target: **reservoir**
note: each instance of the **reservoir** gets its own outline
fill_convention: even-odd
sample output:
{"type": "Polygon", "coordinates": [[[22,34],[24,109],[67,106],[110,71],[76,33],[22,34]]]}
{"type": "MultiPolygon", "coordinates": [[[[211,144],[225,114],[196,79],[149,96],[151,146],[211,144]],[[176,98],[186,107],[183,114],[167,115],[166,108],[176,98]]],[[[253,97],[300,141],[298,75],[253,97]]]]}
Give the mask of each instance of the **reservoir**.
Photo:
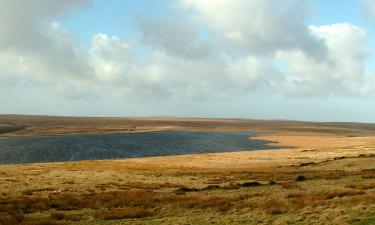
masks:
{"type": "Polygon", "coordinates": [[[269,141],[257,140],[251,140],[250,137],[256,136],[256,132],[215,132],[193,131],[159,131],[155,132],[114,134],[71,135],[53,136],[44,136],[0,137],[0,164],[21,163],[54,162],[88,160],[110,159],[174,155],[239,151],[256,150],[274,149],[279,147],[273,146],[268,146],[269,141]]]}

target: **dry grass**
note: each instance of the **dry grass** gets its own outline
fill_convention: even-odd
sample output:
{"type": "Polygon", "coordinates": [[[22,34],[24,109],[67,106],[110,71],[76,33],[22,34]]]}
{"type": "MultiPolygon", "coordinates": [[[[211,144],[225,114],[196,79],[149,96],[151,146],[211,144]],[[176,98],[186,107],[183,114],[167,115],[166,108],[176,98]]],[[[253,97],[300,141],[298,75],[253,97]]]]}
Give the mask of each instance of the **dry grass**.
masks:
{"type": "Polygon", "coordinates": [[[279,214],[284,213],[288,210],[288,206],[286,202],[282,199],[268,199],[270,200],[265,200],[265,201],[260,203],[259,206],[261,208],[270,214],[279,214]]]}
{"type": "Polygon", "coordinates": [[[57,222],[53,221],[48,218],[26,218],[22,212],[18,212],[12,211],[11,212],[5,213],[0,213],[0,224],[3,225],[62,225],[62,223],[57,222]]]}
{"type": "Polygon", "coordinates": [[[21,211],[17,211],[13,210],[15,211],[0,212],[0,224],[5,225],[10,225],[19,224],[24,221],[24,215],[21,211]]]}
{"type": "Polygon", "coordinates": [[[100,210],[95,213],[95,217],[99,218],[103,220],[116,220],[130,218],[139,218],[148,217],[153,215],[153,210],[140,208],[120,208],[116,209],[110,209],[100,210]]]}
{"type": "Polygon", "coordinates": [[[140,206],[151,207],[155,205],[156,198],[152,192],[144,191],[110,191],[112,192],[94,193],[85,193],[81,194],[75,193],[57,193],[51,194],[47,197],[22,196],[16,197],[4,198],[0,200],[0,212],[5,212],[20,211],[24,213],[31,213],[40,211],[44,211],[52,209],[63,211],[78,210],[87,208],[94,209],[98,209],[103,207],[108,208],[124,207],[126,206],[133,207],[140,206]]]}
{"type": "Polygon", "coordinates": [[[367,193],[363,191],[343,190],[335,190],[335,191],[319,193],[294,192],[287,194],[287,198],[291,199],[292,206],[295,208],[302,208],[306,206],[315,206],[320,205],[325,203],[324,201],[340,198],[357,196],[361,196],[366,194],[367,193]]]}
{"type": "Polygon", "coordinates": [[[227,211],[232,205],[233,207],[233,202],[232,204],[233,199],[229,197],[219,196],[214,196],[204,197],[198,196],[195,196],[191,197],[179,197],[175,199],[176,205],[180,207],[187,208],[195,208],[208,209],[208,208],[217,210],[222,211],[227,211]]]}
{"type": "Polygon", "coordinates": [[[286,183],[282,183],[281,186],[286,189],[295,189],[299,188],[298,184],[295,182],[284,182],[286,183]]]}
{"type": "MultiPolygon", "coordinates": [[[[132,181],[134,182],[128,182],[122,185],[129,188],[144,189],[159,189],[161,186],[161,184],[157,183],[150,183],[140,182],[136,182],[132,181]]],[[[165,186],[169,186],[167,185],[165,184],[165,186]]]]}
{"type": "Polygon", "coordinates": [[[65,212],[52,212],[50,215],[51,219],[54,220],[62,220],[66,218],[66,216],[65,212]]]}
{"type": "Polygon", "coordinates": [[[156,199],[153,193],[148,191],[108,191],[110,192],[94,193],[90,193],[80,194],[70,193],[54,194],[49,196],[50,207],[55,209],[62,210],[70,210],[81,209],[85,208],[98,209],[103,207],[107,208],[128,207],[142,206],[151,207],[155,205],[155,201],[156,199]]]}
{"type": "Polygon", "coordinates": [[[346,186],[348,188],[350,188],[362,190],[375,189],[375,183],[359,183],[355,184],[351,184],[346,186]]]}
{"type": "MultiPolygon", "coordinates": [[[[361,170],[332,173],[320,169],[329,165],[329,169],[340,167],[342,163],[361,162],[356,158],[348,158],[343,161],[331,161],[321,164],[305,166],[301,168],[289,167],[278,168],[277,172],[267,171],[241,172],[229,173],[220,171],[216,173],[162,174],[149,174],[127,173],[128,178],[122,177],[118,174],[109,173],[107,178],[89,180],[88,186],[79,187],[74,191],[75,183],[64,182],[71,179],[67,177],[60,181],[59,185],[51,181],[51,186],[38,187],[32,186],[16,194],[9,191],[4,195],[0,197],[0,224],[52,224],[69,222],[100,221],[145,218],[152,221],[156,218],[162,218],[166,214],[173,217],[188,215],[193,218],[198,217],[194,212],[203,212],[208,215],[218,215],[222,219],[228,218],[237,213],[244,212],[257,218],[258,214],[264,212],[267,217],[283,217],[289,215],[299,215],[307,210],[324,215],[329,213],[322,209],[335,209],[350,210],[355,206],[359,210],[363,204],[370,209],[375,203],[374,182],[368,179],[357,182],[353,184],[350,179],[359,180],[365,171],[361,170]],[[296,182],[296,176],[308,176],[309,182],[296,182]],[[211,184],[207,185],[208,180],[222,181],[226,183],[211,184]],[[55,191],[60,184],[69,191],[55,191]],[[47,216],[40,218],[29,216],[40,213],[47,216]],[[275,181],[275,185],[268,185],[269,181],[275,181]],[[335,179],[329,179],[333,173],[335,179]],[[261,182],[250,181],[259,179],[261,182]]],[[[76,170],[71,172],[75,177],[84,170],[76,170]]],[[[52,173],[48,168],[45,173],[52,173]]],[[[98,173],[106,174],[105,170],[98,173]]]]}

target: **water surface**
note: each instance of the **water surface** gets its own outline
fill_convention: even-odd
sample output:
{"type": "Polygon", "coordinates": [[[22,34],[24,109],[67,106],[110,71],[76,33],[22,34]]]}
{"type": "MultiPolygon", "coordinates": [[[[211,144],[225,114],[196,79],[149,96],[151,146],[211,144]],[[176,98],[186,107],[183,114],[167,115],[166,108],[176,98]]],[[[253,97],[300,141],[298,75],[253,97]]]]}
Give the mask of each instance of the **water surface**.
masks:
{"type": "Polygon", "coordinates": [[[267,146],[268,141],[256,140],[250,140],[249,137],[257,135],[253,132],[199,132],[177,131],[161,131],[157,132],[153,132],[126,134],[105,134],[83,135],[45,136],[21,137],[0,137],[0,163],[23,163],[46,162],[71,161],[103,159],[128,158],[154,156],[179,155],[184,154],[224,152],[250,150],[273,149],[278,147],[271,146],[267,146]]]}

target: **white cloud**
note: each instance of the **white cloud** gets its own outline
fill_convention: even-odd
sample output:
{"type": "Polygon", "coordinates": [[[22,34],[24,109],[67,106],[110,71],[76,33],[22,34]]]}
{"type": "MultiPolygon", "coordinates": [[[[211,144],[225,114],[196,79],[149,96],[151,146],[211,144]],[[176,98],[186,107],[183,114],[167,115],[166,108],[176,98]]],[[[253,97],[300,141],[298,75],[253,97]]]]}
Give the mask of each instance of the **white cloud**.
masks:
{"type": "Polygon", "coordinates": [[[91,65],[94,69],[95,73],[102,81],[107,82],[107,81],[116,82],[120,81],[128,71],[131,66],[134,62],[132,58],[132,54],[130,50],[130,46],[119,38],[115,36],[109,37],[105,34],[99,33],[93,37],[92,42],[92,46],[90,52],[90,59],[91,65]]]}
{"type": "Polygon", "coordinates": [[[62,28],[52,20],[57,19],[69,11],[75,8],[89,5],[89,0],[70,0],[66,1],[46,0],[25,1],[17,0],[0,0],[0,64],[2,64],[0,71],[1,81],[2,84],[11,83],[16,84],[27,80],[46,88],[52,90],[51,84],[69,81],[73,85],[77,86],[85,79],[89,76],[90,72],[88,68],[84,54],[73,34],[62,28]]]}
{"type": "Polygon", "coordinates": [[[362,4],[362,6],[364,9],[365,15],[366,17],[374,22],[375,22],[375,2],[372,0],[361,0],[362,4]]]}
{"type": "Polygon", "coordinates": [[[73,85],[79,85],[86,82],[91,79],[90,76],[91,70],[89,66],[84,52],[78,45],[71,33],[62,29],[56,24],[50,24],[43,34],[48,41],[49,44],[39,49],[24,49],[17,45],[13,49],[12,45],[8,45],[9,47],[2,50],[0,54],[1,74],[3,79],[7,79],[10,82],[18,82],[29,79],[42,85],[45,83],[51,84],[51,82],[59,83],[62,82],[69,82],[73,85]]]}
{"type": "Polygon", "coordinates": [[[277,59],[286,62],[288,66],[285,72],[285,92],[296,95],[339,95],[343,96],[350,95],[359,95],[368,94],[369,90],[366,86],[369,78],[366,74],[365,61],[369,57],[370,49],[366,46],[367,34],[362,28],[347,23],[345,24],[337,24],[322,26],[310,26],[311,33],[325,41],[328,48],[327,61],[322,62],[318,62],[308,57],[301,51],[279,51],[277,55],[277,59]]]}
{"type": "Polygon", "coordinates": [[[56,1],[38,0],[31,3],[20,1],[0,0],[2,6],[0,10],[0,90],[2,94],[13,88],[18,90],[22,87],[32,95],[29,90],[38,90],[39,95],[44,94],[53,98],[77,99],[78,98],[89,99],[93,98],[135,100],[141,102],[169,99],[177,101],[200,101],[216,99],[223,100],[242,98],[261,93],[300,96],[328,95],[349,96],[373,93],[374,72],[365,67],[365,62],[370,56],[370,50],[365,43],[369,36],[364,29],[348,23],[319,26],[308,26],[305,21],[309,13],[306,5],[302,1],[292,0],[281,1],[271,0],[219,0],[211,1],[181,0],[185,14],[194,13],[190,17],[172,21],[166,17],[152,20],[136,19],[141,37],[130,44],[119,37],[101,33],[94,35],[88,48],[84,48],[72,33],[55,22],[58,18],[74,8],[88,5],[90,1],[82,0],[56,1]],[[207,35],[202,34],[202,27],[208,27],[207,35]],[[16,11],[23,4],[21,11],[16,11]]]}
{"type": "Polygon", "coordinates": [[[227,71],[228,76],[230,77],[235,84],[235,88],[239,90],[244,94],[257,91],[260,89],[264,91],[269,91],[270,88],[277,83],[279,83],[281,78],[281,74],[274,65],[270,59],[264,59],[250,56],[245,58],[241,58],[235,61],[228,62],[227,71]]]}
{"type": "Polygon", "coordinates": [[[279,0],[238,0],[234,1],[230,0],[200,1],[202,0],[181,0],[182,5],[196,13],[196,16],[241,50],[245,50],[250,54],[262,54],[266,53],[271,54],[280,49],[301,49],[307,54],[317,59],[324,59],[325,47],[321,40],[311,35],[304,21],[309,15],[305,1],[291,0],[277,1],[279,0]]]}

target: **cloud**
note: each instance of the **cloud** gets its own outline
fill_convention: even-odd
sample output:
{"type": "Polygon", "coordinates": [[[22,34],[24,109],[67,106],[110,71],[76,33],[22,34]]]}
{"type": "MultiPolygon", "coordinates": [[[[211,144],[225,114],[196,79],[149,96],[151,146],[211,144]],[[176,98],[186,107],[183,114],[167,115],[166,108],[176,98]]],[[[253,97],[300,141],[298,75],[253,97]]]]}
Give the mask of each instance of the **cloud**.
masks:
{"type": "Polygon", "coordinates": [[[235,1],[229,0],[205,1],[195,0],[181,0],[182,6],[191,10],[195,13],[195,16],[199,18],[220,35],[240,50],[244,50],[250,54],[273,54],[276,50],[300,49],[310,56],[316,59],[324,59],[324,55],[326,50],[323,42],[318,38],[311,35],[305,23],[306,18],[310,15],[305,1],[289,0],[282,1],[272,0],[239,0],[235,1]]]}
{"type": "Polygon", "coordinates": [[[141,36],[131,43],[117,36],[99,33],[93,36],[90,42],[84,48],[73,33],[59,25],[58,19],[74,9],[90,5],[90,1],[82,0],[56,1],[38,0],[32,2],[10,1],[2,1],[0,13],[0,93],[14,93],[14,90],[27,90],[32,95],[33,90],[37,90],[38,96],[42,95],[66,99],[92,99],[149,102],[154,102],[169,99],[177,102],[188,101],[229,101],[259,94],[293,96],[350,96],[372,94],[374,72],[365,67],[365,62],[370,58],[370,50],[366,44],[369,35],[363,28],[347,23],[316,26],[305,24],[309,14],[308,6],[303,1],[291,0],[282,1],[270,0],[241,0],[233,1],[225,0],[209,1],[181,0],[179,10],[183,10],[181,18],[173,20],[167,16],[150,20],[143,18],[135,18],[141,36]]]}
{"type": "Polygon", "coordinates": [[[205,60],[214,57],[217,53],[211,40],[209,40],[202,38],[197,29],[193,24],[185,20],[179,21],[162,18],[160,19],[138,19],[137,22],[142,35],[142,42],[147,45],[160,51],[164,51],[168,54],[189,59],[194,59],[205,60]]]}
{"type": "Polygon", "coordinates": [[[249,57],[243,58],[229,62],[227,66],[227,74],[231,79],[234,84],[234,88],[238,91],[242,92],[242,94],[246,94],[254,92],[261,90],[268,92],[275,84],[279,83],[281,78],[281,74],[274,64],[271,59],[257,58],[259,57],[250,56],[249,57]]]}
{"type": "Polygon", "coordinates": [[[93,37],[92,41],[92,45],[90,51],[90,63],[93,68],[95,73],[101,81],[106,82],[108,81],[117,82],[122,80],[124,74],[127,74],[134,63],[133,55],[132,54],[130,45],[124,42],[119,38],[115,36],[111,37],[103,33],[99,33],[93,37]]]}
{"type": "MultiPolygon", "coordinates": [[[[136,99],[140,100],[160,98],[183,99],[194,99],[199,101],[230,98],[232,94],[237,97],[240,93],[246,95],[262,89],[267,89],[277,78],[278,72],[271,59],[263,59],[252,56],[241,58],[227,58],[212,54],[208,54],[204,56],[197,54],[200,50],[197,49],[194,53],[186,55],[184,50],[178,49],[170,49],[173,47],[156,44],[150,44],[150,49],[147,55],[140,59],[134,56],[134,49],[129,45],[117,37],[110,37],[104,34],[99,34],[93,37],[90,57],[95,73],[101,80],[101,85],[106,85],[119,96],[129,99],[136,99]]],[[[156,37],[164,42],[163,35],[156,37]]],[[[196,35],[196,40],[191,40],[191,42],[199,41],[196,35]]],[[[180,40],[180,36],[173,36],[177,39],[180,40]]],[[[165,38],[174,42],[171,37],[165,38]]],[[[187,41],[185,45],[189,45],[188,40],[187,41]]],[[[213,46],[209,47],[213,50],[213,46]]]]}
{"type": "Polygon", "coordinates": [[[285,76],[284,86],[282,92],[289,93],[295,95],[335,95],[342,96],[361,95],[368,94],[369,90],[364,86],[367,86],[369,78],[365,67],[365,63],[370,54],[370,48],[366,45],[367,35],[365,30],[359,27],[346,23],[321,26],[310,26],[309,28],[312,34],[324,41],[328,48],[327,62],[318,62],[307,57],[305,53],[301,51],[279,51],[277,54],[277,59],[288,64],[288,66],[284,72],[285,76]]]}
{"type": "Polygon", "coordinates": [[[361,0],[362,6],[364,10],[365,16],[366,17],[370,20],[374,22],[375,22],[375,5],[373,0],[361,0]]]}
{"type": "Polygon", "coordinates": [[[111,85],[110,89],[115,91],[117,95],[132,99],[142,99],[166,97],[173,97],[171,98],[202,96],[197,92],[209,92],[221,85],[226,86],[221,83],[223,79],[223,70],[225,69],[219,61],[210,60],[210,62],[198,60],[186,59],[184,55],[175,55],[157,45],[150,50],[143,58],[139,59],[135,56],[134,49],[129,45],[117,37],[110,37],[104,34],[99,34],[93,37],[90,58],[91,64],[94,69],[95,73],[100,79],[102,85],[111,85]]]}
{"type": "Polygon", "coordinates": [[[60,27],[58,23],[54,21],[75,8],[87,6],[91,3],[86,0],[51,1],[45,0],[28,1],[12,0],[1,0],[0,17],[0,64],[2,64],[0,73],[1,79],[1,86],[7,85],[9,90],[13,84],[18,89],[17,83],[31,82],[35,88],[41,88],[51,90],[55,90],[55,86],[65,86],[61,84],[67,81],[66,86],[74,86],[79,90],[82,82],[86,82],[91,73],[87,61],[85,54],[79,43],[71,32],[60,27]]]}
{"type": "Polygon", "coordinates": [[[73,9],[77,7],[81,7],[89,5],[89,0],[67,0],[63,1],[53,0],[37,0],[33,1],[13,0],[1,0],[0,15],[0,49],[9,48],[16,48],[20,50],[25,50],[30,48],[37,49],[44,47],[50,43],[48,38],[45,34],[45,29],[48,29],[51,19],[56,19],[73,9]]]}
{"type": "Polygon", "coordinates": [[[26,79],[30,79],[41,85],[53,82],[70,82],[71,84],[78,85],[91,79],[91,68],[89,67],[85,53],[79,46],[73,35],[69,32],[62,29],[55,23],[49,25],[48,29],[43,33],[45,38],[48,39],[49,44],[47,44],[42,48],[33,50],[26,48],[21,48],[17,45],[13,48],[10,44],[8,48],[1,51],[0,57],[1,71],[4,79],[5,76],[8,82],[19,82],[26,79]]]}

